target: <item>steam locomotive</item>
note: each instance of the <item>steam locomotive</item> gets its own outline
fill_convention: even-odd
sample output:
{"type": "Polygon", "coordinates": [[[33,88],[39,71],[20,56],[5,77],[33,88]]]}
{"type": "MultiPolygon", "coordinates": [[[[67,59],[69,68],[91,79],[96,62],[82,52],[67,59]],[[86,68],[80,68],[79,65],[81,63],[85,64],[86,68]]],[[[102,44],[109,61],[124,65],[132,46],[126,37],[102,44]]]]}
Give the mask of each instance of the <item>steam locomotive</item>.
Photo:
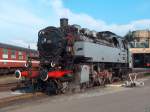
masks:
{"type": "Polygon", "coordinates": [[[59,92],[65,92],[69,89],[77,86],[82,88],[85,87],[91,87],[96,85],[102,85],[107,82],[107,83],[111,83],[114,78],[118,78],[123,79],[127,76],[127,72],[129,71],[129,62],[130,60],[128,50],[128,45],[126,41],[121,37],[109,31],[105,31],[101,32],[91,31],[86,28],[82,28],[78,25],[68,25],[68,19],[64,18],[60,18],[60,27],[49,26],[39,31],[38,36],[38,41],[37,45],[39,53],[39,57],[40,65],[39,71],[33,76],[37,76],[38,81],[38,85],[44,90],[49,93],[52,92],[58,93],[59,92]]]}

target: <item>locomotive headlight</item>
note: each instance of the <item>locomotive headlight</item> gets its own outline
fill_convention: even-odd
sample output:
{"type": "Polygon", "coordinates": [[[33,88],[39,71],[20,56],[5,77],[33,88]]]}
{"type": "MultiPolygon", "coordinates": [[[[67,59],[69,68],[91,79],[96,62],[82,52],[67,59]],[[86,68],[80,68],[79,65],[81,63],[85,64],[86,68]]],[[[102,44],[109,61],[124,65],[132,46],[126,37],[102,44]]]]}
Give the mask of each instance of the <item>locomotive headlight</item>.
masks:
{"type": "Polygon", "coordinates": [[[51,63],[51,67],[55,67],[56,64],[53,60],[51,63]]]}
{"type": "Polygon", "coordinates": [[[44,31],[40,31],[39,34],[40,36],[42,34],[43,35],[46,33],[44,31]]]}
{"type": "Polygon", "coordinates": [[[47,39],[46,38],[42,38],[41,42],[42,44],[46,43],[47,39]]]}
{"type": "Polygon", "coordinates": [[[45,32],[43,31],[39,31],[38,35],[41,36],[45,34],[45,32]]]}
{"type": "Polygon", "coordinates": [[[46,33],[44,31],[40,31],[42,32],[40,33],[44,35],[46,33]]]}
{"type": "Polygon", "coordinates": [[[45,38],[43,38],[43,43],[46,43],[47,39],[45,38]]]}

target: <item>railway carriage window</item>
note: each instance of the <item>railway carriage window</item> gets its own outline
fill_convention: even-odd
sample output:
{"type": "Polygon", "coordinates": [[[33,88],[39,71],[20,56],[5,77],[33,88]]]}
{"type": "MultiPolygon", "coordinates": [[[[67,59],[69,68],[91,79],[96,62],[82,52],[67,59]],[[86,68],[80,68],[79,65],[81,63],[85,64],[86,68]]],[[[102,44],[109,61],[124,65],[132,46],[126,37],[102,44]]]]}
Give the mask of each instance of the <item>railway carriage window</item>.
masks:
{"type": "Polygon", "coordinates": [[[11,59],[15,59],[16,57],[16,52],[17,51],[13,50],[11,52],[11,59]]]}
{"type": "Polygon", "coordinates": [[[6,63],[8,62],[3,62],[4,65],[8,64],[6,63]]]}
{"type": "Polygon", "coordinates": [[[18,53],[19,57],[19,60],[23,60],[23,54],[20,50],[18,53]]]}
{"type": "Polygon", "coordinates": [[[8,57],[8,49],[5,49],[4,47],[3,52],[2,58],[4,59],[7,59],[8,57]]]}

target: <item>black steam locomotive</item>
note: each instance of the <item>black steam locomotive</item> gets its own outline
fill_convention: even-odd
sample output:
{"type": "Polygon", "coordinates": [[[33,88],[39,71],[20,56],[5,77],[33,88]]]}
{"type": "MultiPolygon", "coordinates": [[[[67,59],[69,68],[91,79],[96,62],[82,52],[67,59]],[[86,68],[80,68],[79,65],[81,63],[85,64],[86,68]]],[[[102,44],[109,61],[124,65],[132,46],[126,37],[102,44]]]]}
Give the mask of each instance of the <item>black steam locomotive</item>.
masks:
{"type": "Polygon", "coordinates": [[[68,25],[68,19],[62,18],[60,21],[60,27],[52,27],[54,26],[47,27],[39,31],[38,36],[38,45],[37,43],[39,53],[40,65],[39,76],[43,83],[42,87],[48,92],[53,92],[51,91],[60,92],[65,92],[69,88],[73,88],[69,85],[78,85],[81,87],[88,87],[96,85],[101,85],[107,82],[111,82],[114,77],[117,77],[121,79],[125,78],[129,68],[129,64],[130,58],[128,54],[128,50],[127,43],[124,39],[117,35],[111,32],[107,31],[101,32],[91,31],[86,28],[82,28],[78,25],[68,25]]]}

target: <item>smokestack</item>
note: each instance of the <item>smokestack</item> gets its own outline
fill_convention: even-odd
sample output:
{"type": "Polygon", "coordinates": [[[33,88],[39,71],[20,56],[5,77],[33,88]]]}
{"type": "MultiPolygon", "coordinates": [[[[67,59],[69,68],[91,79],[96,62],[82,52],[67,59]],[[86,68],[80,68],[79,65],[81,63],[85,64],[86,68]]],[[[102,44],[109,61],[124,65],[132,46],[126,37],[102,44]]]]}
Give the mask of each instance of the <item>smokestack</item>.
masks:
{"type": "Polygon", "coordinates": [[[61,18],[60,21],[60,27],[64,27],[68,26],[68,19],[66,18],[61,18]]]}

